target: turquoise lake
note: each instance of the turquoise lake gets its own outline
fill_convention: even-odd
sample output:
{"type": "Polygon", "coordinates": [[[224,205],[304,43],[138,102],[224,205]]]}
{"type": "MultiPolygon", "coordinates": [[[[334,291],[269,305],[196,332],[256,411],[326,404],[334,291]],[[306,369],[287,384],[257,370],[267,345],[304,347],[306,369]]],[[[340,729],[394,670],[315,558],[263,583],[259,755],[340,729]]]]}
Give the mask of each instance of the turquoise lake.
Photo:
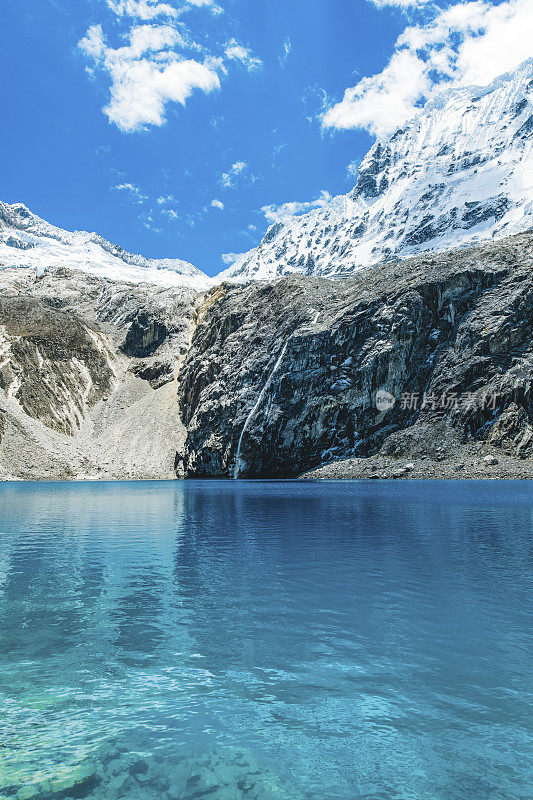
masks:
{"type": "Polygon", "coordinates": [[[529,601],[533,523],[532,482],[193,482],[0,484],[0,796],[24,798],[88,797],[92,800],[301,800],[526,800],[531,798],[531,608],[529,601]]]}

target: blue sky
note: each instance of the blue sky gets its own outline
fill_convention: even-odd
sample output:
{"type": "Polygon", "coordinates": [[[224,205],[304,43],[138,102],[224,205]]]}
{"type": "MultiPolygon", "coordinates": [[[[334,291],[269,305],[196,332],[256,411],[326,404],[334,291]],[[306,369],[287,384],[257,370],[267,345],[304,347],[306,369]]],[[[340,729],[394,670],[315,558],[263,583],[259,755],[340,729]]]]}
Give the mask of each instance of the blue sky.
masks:
{"type": "Polygon", "coordinates": [[[531,46],[520,35],[531,18],[531,0],[456,2],[421,0],[218,0],[76,0],[4,0],[0,33],[0,79],[2,83],[1,200],[26,203],[34,212],[62,228],[94,230],[131,251],[149,256],[185,258],[212,275],[224,268],[223,254],[243,252],[257,244],[270,223],[288,210],[303,211],[353,187],[356,167],[377,135],[385,135],[408,116],[443,83],[486,82],[515,64],[531,46]],[[509,50],[492,64],[495,41],[509,50]]]}

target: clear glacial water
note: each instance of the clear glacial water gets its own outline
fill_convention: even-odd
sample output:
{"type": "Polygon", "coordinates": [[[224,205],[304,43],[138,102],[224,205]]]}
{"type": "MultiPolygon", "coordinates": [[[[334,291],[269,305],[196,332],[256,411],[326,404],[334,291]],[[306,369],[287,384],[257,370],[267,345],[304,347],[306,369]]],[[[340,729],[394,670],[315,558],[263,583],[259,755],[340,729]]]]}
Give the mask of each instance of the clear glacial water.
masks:
{"type": "Polygon", "coordinates": [[[533,526],[533,485],[528,482],[311,482],[178,482],[174,483],[0,484],[0,795],[23,798],[78,797],[137,800],[256,800],[520,800],[531,797],[530,748],[531,632],[527,588],[533,526]]]}

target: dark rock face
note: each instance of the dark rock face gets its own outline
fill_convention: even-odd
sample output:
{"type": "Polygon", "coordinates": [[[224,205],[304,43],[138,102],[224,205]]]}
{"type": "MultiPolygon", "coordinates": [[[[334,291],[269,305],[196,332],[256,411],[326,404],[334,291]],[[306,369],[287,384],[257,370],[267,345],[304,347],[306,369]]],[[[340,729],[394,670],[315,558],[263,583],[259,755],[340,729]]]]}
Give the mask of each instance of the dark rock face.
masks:
{"type": "Polygon", "coordinates": [[[149,362],[140,361],[136,363],[131,367],[130,372],[143,380],[148,381],[154,390],[168,383],[174,379],[174,363],[169,361],[163,361],[153,360],[149,362]]]}
{"type": "Polygon", "coordinates": [[[361,167],[359,172],[356,186],[352,194],[356,197],[362,196],[373,199],[388,189],[388,180],[384,174],[391,164],[392,160],[392,154],[390,145],[383,145],[378,142],[372,151],[371,156],[361,167]]]}
{"type": "Polygon", "coordinates": [[[29,416],[60,432],[72,434],[83,417],[85,408],[93,405],[111,390],[113,374],[103,340],[99,340],[98,333],[71,315],[49,308],[39,300],[27,297],[8,297],[0,299],[0,327],[3,349],[9,356],[0,368],[0,388],[14,397],[29,416]]]}
{"type": "Polygon", "coordinates": [[[523,234],[484,246],[375,267],[343,282],[301,277],[243,287],[227,286],[223,297],[212,306],[196,335],[180,374],[179,400],[188,433],[184,451],[178,457],[178,469],[191,477],[291,477],[333,459],[373,455],[382,449],[409,448],[399,435],[408,432],[414,442],[422,436],[426,450],[437,447],[444,430],[451,429],[458,441],[491,441],[497,446],[514,447],[517,454],[527,456],[530,451],[529,433],[533,420],[533,235],[523,234]],[[385,389],[396,401],[387,411],[375,407],[376,391],[385,389]]]}
{"type": "Polygon", "coordinates": [[[31,243],[25,242],[10,235],[5,241],[6,245],[13,248],[21,250],[26,250],[33,249],[35,246],[31,243]]]}
{"type": "Polygon", "coordinates": [[[505,453],[523,458],[533,455],[533,427],[524,407],[512,402],[499,417],[489,433],[488,442],[495,447],[500,447],[505,453]]]}
{"type": "Polygon", "coordinates": [[[282,222],[278,222],[271,226],[263,238],[261,244],[266,244],[272,241],[282,230],[284,226],[282,222]]]}
{"type": "Polygon", "coordinates": [[[467,210],[463,213],[462,218],[463,225],[468,228],[479,224],[487,220],[494,219],[498,221],[504,216],[509,207],[509,200],[504,196],[499,196],[490,199],[482,203],[478,202],[467,202],[465,205],[467,210]]]}
{"type": "Polygon", "coordinates": [[[129,357],[143,358],[152,355],[160,346],[164,342],[168,335],[167,327],[155,316],[150,314],[144,311],[136,311],[128,322],[131,323],[122,347],[123,352],[129,357]]]}

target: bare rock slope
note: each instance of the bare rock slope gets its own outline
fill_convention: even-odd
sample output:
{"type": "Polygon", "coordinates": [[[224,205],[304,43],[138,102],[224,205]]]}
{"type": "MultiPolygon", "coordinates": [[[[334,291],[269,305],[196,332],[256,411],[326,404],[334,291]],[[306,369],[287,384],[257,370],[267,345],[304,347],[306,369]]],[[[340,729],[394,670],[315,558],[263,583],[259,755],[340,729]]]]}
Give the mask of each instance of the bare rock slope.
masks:
{"type": "Polygon", "coordinates": [[[40,276],[31,268],[0,269],[0,476],[23,478],[157,478],[174,477],[175,454],[185,436],[178,412],[176,373],[188,346],[198,292],[184,287],[165,288],[112,281],[76,271],[50,269],[40,276]]]}

